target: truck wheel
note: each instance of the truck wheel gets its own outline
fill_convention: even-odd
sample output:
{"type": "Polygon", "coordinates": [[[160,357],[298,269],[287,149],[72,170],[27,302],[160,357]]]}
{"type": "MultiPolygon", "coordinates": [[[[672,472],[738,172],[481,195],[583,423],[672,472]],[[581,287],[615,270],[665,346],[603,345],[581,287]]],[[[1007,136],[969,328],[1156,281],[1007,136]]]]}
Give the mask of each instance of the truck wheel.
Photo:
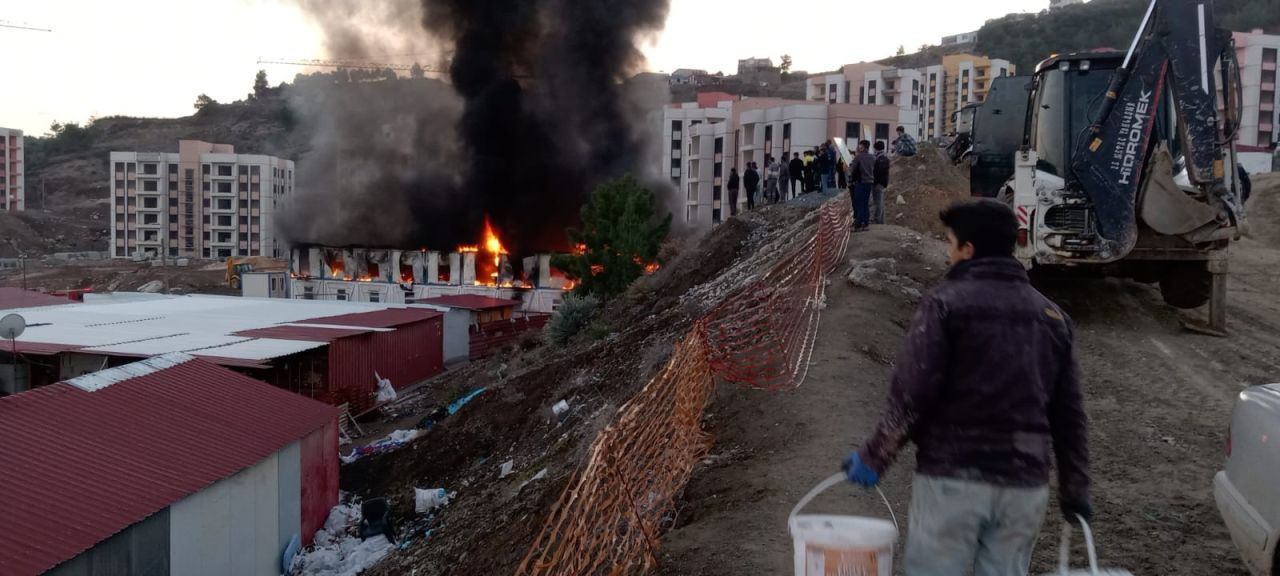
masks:
{"type": "Polygon", "coordinates": [[[1164,301],[1171,306],[1181,309],[1192,309],[1201,307],[1209,300],[1212,290],[1212,276],[1208,271],[1205,262],[1175,262],[1168,265],[1159,281],[1159,285],[1164,301]]]}

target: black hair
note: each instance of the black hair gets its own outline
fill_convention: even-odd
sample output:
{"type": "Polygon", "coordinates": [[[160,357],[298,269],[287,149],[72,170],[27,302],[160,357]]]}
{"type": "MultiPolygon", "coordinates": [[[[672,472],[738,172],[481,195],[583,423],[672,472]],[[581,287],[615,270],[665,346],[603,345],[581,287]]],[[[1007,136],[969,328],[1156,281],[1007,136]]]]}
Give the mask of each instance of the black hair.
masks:
{"type": "Polygon", "coordinates": [[[984,198],[985,199],[959,201],[951,205],[940,213],[940,220],[954,235],[960,247],[969,242],[974,246],[974,258],[1012,256],[1017,239],[1018,223],[1013,211],[1008,205],[997,200],[984,198]]]}
{"type": "Polygon", "coordinates": [[[885,150],[885,145],[883,141],[877,141],[874,146],[875,151],[881,151],[885,150]]]}
{"type": "Polygon", "coordinates": [[[903,126],[899,125],[896,130],[899,132],[905,132],[905,128],[903,126]]]}
{"type": "Polygon", "coordinates": [[[860,140],[859,145],[869,149],[871,148],[871,142],[868,140],[860,140]]]}

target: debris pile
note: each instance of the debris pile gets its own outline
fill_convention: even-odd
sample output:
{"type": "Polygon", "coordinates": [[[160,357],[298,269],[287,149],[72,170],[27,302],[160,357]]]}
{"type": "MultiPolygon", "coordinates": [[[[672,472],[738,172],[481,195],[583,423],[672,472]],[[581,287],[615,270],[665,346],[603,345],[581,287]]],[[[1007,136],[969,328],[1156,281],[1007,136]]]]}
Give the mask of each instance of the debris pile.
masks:
{"type": "Polygon", "coordinates": [[[895,157],[892,162],[890,184],[885,193],[885,223],[904,226],[940,239],[945,239],[946,230],[938,220],[938,214],[953,202],[970,197],[967,173],[949,162],[944,152],[932,144],[922,143],[916,156],[910,157],[895,157]]]}
{"type": "Polygon", "coordinates": [[[331,510],[323,528],[316,533],[312,548],[295,556],[292,563],[290,574],[294,576],[355,576],[380,561],[392,551],[394,545],[383,535],[377,535],[361,540],[359,529],[362,519],[360,503],[357,499],[337,506],[331,510]]]}

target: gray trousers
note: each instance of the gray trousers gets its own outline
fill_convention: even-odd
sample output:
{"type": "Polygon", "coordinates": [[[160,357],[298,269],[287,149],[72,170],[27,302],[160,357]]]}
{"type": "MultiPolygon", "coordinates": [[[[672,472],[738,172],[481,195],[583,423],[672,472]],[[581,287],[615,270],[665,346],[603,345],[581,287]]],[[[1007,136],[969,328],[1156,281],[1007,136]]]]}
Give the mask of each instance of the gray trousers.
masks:
{"type": "Polygon", "coordinates": [[[874,224],[885,224],[885,194],[886,190],[885,186],[875,185],[872,191],[870,206],[871,213],[870,216],[870,222],[874,224]]]}
{"type": "Polygon", "coordinates": [[[1035,543],[1044,518],[1049,498],[1048,486],[1032,487],[1003,487],[979,482],[918,475],[914,477],[905,565],[908,576],[958,576],[972,573],[976,576],[1025,576],[1028,572],[1035,543]]]}

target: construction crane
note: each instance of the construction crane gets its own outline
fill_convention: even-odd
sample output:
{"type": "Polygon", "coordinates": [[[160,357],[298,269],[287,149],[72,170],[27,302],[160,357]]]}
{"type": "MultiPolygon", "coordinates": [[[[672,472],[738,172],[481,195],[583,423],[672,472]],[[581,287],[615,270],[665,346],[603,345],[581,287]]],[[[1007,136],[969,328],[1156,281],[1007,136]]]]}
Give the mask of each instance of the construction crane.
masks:
{"type": "Polygon", "coordinates": [[[17,24],[4,20],[0,20],[0,28],[8,28],[32,31],[49,32],[53,31],[50,29],[29,26],[24,24],[17,24]]]}

